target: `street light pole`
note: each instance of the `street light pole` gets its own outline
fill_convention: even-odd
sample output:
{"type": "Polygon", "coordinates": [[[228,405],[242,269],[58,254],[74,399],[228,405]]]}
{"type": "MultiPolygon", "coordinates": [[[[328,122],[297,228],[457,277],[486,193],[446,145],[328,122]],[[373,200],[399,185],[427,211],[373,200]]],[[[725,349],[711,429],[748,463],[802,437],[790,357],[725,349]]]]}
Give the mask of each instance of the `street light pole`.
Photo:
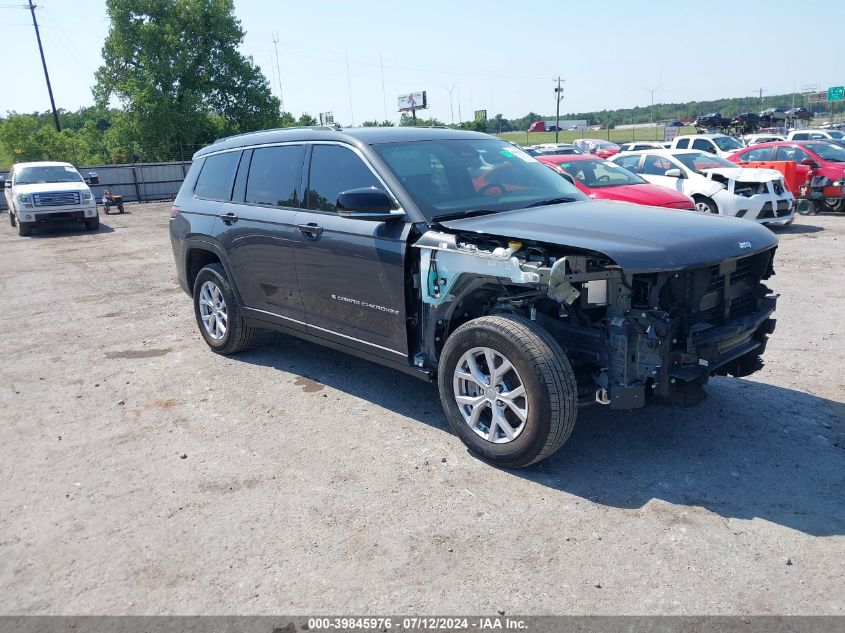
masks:
{"type": "Polygon", "coordinates": [[[659,90],[663,86],[659,86],[652,89],[648,89],[651,94],[651,107],[650,114],[652,127],[654,124],[654,96],[655,92],[659,90]]]}
{"type": "Polygon", "coordinates": [[[556,80],[558,86],[555,88],[556,98],[556,114],[555,137],[555,143],[559,143],[560,119],[560,103],[563,98],[563,89],[561,83],[565,81],[564,79],[563,81],[559,75],[556,80]]]}
{"type": "Polygon", "coordinates": [[[455,123],[454,117],[453,93],[459,82],[456,82],[452,84],[451,88],[444,86],[444,89],[446,89],[450,96],[450,106],[451,122],[453,126],[455,123]]]}

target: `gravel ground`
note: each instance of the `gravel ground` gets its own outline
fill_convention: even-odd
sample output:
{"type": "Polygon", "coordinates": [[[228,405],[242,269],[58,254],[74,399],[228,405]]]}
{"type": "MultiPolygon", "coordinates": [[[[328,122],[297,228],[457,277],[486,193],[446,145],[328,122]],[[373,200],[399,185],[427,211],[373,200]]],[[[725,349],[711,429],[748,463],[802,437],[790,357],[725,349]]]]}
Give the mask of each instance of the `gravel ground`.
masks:
{"type": "Polygon", "coordinates": [[[196,330],[190,300],[177,286],[167,232],[168,204],[128,205],[126,215],[104,217],[100,232],[56,231],[22,239],[7,226],[0,231],[0,267],[6,337],[0,362],[0,614],[34,614],[514,613],[527,614],[845,614],[845,359],[843,262],[845,216],[804,217],[782,232],[773,286],[782,296],[765,369],[749,379],[713,379],[706,402],[691,410],[662,407],[627,413],[585,408],[569,443],[551,460],[522,472],[499,471],[472,458],[448,429],[433,386],[357,359],[274,333],[264,333],[253,351],[228,359],[210,353],[196,330]]]}

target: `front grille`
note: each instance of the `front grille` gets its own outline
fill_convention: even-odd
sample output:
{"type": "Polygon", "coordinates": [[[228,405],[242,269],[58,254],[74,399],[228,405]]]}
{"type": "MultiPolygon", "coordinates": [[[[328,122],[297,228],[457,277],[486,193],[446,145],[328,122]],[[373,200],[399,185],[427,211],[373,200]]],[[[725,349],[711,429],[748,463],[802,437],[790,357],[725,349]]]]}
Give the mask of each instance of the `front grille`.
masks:
{"type": "Polygon", "coordinates": [[[786,200],[780,200],[777,204],[776,214],[779,216],[788,215],[790,210],[791,204],[790,206],[790,201],[786,200]]]}
{"type": "MultiPolygon", "coordinates": [[[[659,305],[670,314],[670,318],[677,319],[679,325],[678,334],[686,337],[698,323],[718,326],[751,313],[758,309],[764,293],[759,282],[769,275],[774,249],[764,252],[700,268],[690,270],[671,276],[659,293],[659,305]]],[[[632,305],[640,302],[632,298],[632,305]]],[[[649,296],[647,291],[642,295],[649,296]]]]}
{"type": "Polygon", "coordinates": [[[68,192],[37,193],[33,195],[33,202],[36,207],[47,207],[80,205],[80,193],[71,191],[68,192]]]}
{"type": "Polygon", "coordinates": [[[778,180],[773,183],[773,185],[774,193],[779,196],[784,194],[785,190],[782,181],[778,180]]]}
{"type": "Polygon", "coordinates": [[[765,202],[760,212],[758,213],[757,218],[758,219],[774,218],[775,217],[772,204],[771,202],[765,202]]]}

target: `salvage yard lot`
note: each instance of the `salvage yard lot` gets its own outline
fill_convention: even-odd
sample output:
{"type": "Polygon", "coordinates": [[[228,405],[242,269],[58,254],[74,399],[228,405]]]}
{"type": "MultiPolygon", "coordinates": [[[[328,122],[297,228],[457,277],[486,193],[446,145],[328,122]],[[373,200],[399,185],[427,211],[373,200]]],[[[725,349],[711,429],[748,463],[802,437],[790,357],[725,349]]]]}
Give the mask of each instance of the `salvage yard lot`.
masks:
{"type": "Polygon", "coordinates": [[[772,287],[782,295],[764,369],[749,379],[713,379],[706,402],[693,409],[652,408],[631,413],[584,408],[569,444],[544,464],[519,472],[500,471],[472,458],[448,430],[433,385],[339,353],[272,333],[263,333],[255,350],[228,359],[209,352],[196,329],[190,301],[176,283],[167,230],[169,204],[127,205],[128,215],[103,217],[99,233],[57,230],[22,239],[3,222],[0,238],[5,337],[0,365],[0,612],[29,614],[418,613],[633,613],[637,614],[770,613],[843,614],[845,530],[845,297],[842,272],[845,215],[801,217],[782,234],[772,287]]]}

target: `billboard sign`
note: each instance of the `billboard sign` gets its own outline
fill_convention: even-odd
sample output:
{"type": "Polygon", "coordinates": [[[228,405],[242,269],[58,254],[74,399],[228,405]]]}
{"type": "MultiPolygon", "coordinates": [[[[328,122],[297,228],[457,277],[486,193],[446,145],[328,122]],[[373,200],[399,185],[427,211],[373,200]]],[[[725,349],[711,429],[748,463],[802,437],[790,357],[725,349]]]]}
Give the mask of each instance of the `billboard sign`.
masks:
{"type": "Polygon", "coordinates": [[[486,122],[488,118],[486,108],[481,110],[476,110],[474,113],[474,120],[477,122],[486,122]]]}
{"type": "Polygon", "coordinates": [[[323,112],[319,113],[320,125],[334,125],[333,112],[329,111],[330,112],[323,112]]]}
{"type": "Polygon", "coordinates": [[[414,111],[427,108],[427,96],[426,91],[420,91],[407,94],[399,95],[398,100],[398,111],[403,112],[414,111]]]}

